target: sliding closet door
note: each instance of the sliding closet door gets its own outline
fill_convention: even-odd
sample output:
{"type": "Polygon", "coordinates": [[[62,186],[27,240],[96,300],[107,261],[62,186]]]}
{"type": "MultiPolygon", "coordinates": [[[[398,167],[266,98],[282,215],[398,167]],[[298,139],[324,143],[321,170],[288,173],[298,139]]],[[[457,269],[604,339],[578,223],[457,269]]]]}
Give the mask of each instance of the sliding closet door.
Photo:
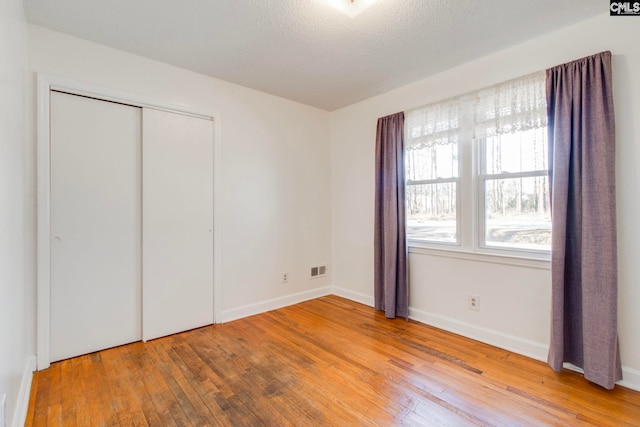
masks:
{"type": "Polygon", "coordinates": [[[213,122],[209,120],[145,108],[143,112],[143,261],[143,339],[147,340],[214,323],[213,322],[213,122]]]}
{"type": "Polygon", "coordinates": [[[141,180],[140,175],[141,151],[141,112],[139,108],[67,94],[51,92],[50,146],[51,160],[51,271],[50,360],[55,361],[139,340],[141,336],[141,180]]]}

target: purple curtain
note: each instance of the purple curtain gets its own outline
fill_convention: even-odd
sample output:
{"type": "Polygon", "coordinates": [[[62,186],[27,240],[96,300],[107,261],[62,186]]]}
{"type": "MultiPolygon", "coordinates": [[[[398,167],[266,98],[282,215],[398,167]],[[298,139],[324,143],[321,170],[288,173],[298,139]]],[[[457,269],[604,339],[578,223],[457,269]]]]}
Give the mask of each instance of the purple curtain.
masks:
{"type": "Polygon", "coordinates": [[[374,280],[375,308],[384,311],[387,318],[403,317],[408,318],[407,252],[406,239],[404,159],[404,114],[402,112],[378,119],[376,139],[375,195],[374,280]]]}
{"type": "Polygon", "coordinates": [[[555,371],[562,370],[563,362],[568,362],[584,369],[585,379],[608,389],[613,388],[615,382],[622,378],[617,329],[617,268],[615,178],[615,130],[612,91],[611,52],[604,52],[546,70],[552,212],[552,301],[551,338],[548,362],[555,371]]]}

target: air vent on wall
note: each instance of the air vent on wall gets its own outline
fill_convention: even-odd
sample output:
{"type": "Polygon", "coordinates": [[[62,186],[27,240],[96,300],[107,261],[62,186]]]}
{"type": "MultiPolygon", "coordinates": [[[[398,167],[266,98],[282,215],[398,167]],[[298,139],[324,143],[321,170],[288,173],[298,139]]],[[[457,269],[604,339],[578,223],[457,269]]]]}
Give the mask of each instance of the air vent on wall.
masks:
{"type": "Polygon", "coordinates": [[[310,278],[316,278],[326,276],[327,270],[327,266],[325,265],[319,265],[321,266],[317,266],[311,267],[310,272],[310,278]]]}

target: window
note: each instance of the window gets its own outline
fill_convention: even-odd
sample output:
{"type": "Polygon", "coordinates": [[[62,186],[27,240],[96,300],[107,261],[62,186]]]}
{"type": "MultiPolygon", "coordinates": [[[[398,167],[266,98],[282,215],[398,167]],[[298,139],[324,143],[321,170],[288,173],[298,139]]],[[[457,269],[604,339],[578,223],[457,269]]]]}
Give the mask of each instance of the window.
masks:
{"type": "Polygon", "coordinates": [[[551,224],[549,206],[545,81],[543,71],[456,98],[406,112],[405,125],[405,150],[407,221],[407,238],[411,245],[430,244],[446,244],[459,246],[466,250],[507,251],[522,251],[532,254],[546,254],[550,248],[551,224]]]}
{"type": "Polygon", "coordinates": [[[455,244],[459,242],[458,227],[459,183],[459,168],[458,157],[460,133],[460,106],[458,98],[433,105],[426,109],[415,111],[404,120],[408,133],[405,137],[405,163],[407,218],[407,239],[418,240],[455,244]]]}

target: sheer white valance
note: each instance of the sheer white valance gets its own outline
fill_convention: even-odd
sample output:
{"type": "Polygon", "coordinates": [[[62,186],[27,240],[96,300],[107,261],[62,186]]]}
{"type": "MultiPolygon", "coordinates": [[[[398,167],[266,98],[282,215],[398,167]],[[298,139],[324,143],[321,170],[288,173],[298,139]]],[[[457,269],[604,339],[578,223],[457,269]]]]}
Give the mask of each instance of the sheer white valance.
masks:
{"type": "Polygon", "coordinates": [[[530,130],[545,128],[547,124],[545,74],[543,70],[470,93],[410,110],[405,113],[405,146],[407,150],[418,149],[438,144],[447,144],[461,137],[478,139],[523,132],[530,130]]]}
{"type": "Polygon", "coordinates": [[[461,97],[456,97],[405,112],[405,149],[409,150],[429,147],[435,144],[449,144],[451,140],[457,140],[461,125],[461,97]]]}
{"type": "Polygon", "coordinates": [[[547,120],[545,84],[545,71],[540,71],[495,85],[475,92],[472,96],[474,132],[474,138],[483,138],[537,129],[546,128],[547,120]]]}

